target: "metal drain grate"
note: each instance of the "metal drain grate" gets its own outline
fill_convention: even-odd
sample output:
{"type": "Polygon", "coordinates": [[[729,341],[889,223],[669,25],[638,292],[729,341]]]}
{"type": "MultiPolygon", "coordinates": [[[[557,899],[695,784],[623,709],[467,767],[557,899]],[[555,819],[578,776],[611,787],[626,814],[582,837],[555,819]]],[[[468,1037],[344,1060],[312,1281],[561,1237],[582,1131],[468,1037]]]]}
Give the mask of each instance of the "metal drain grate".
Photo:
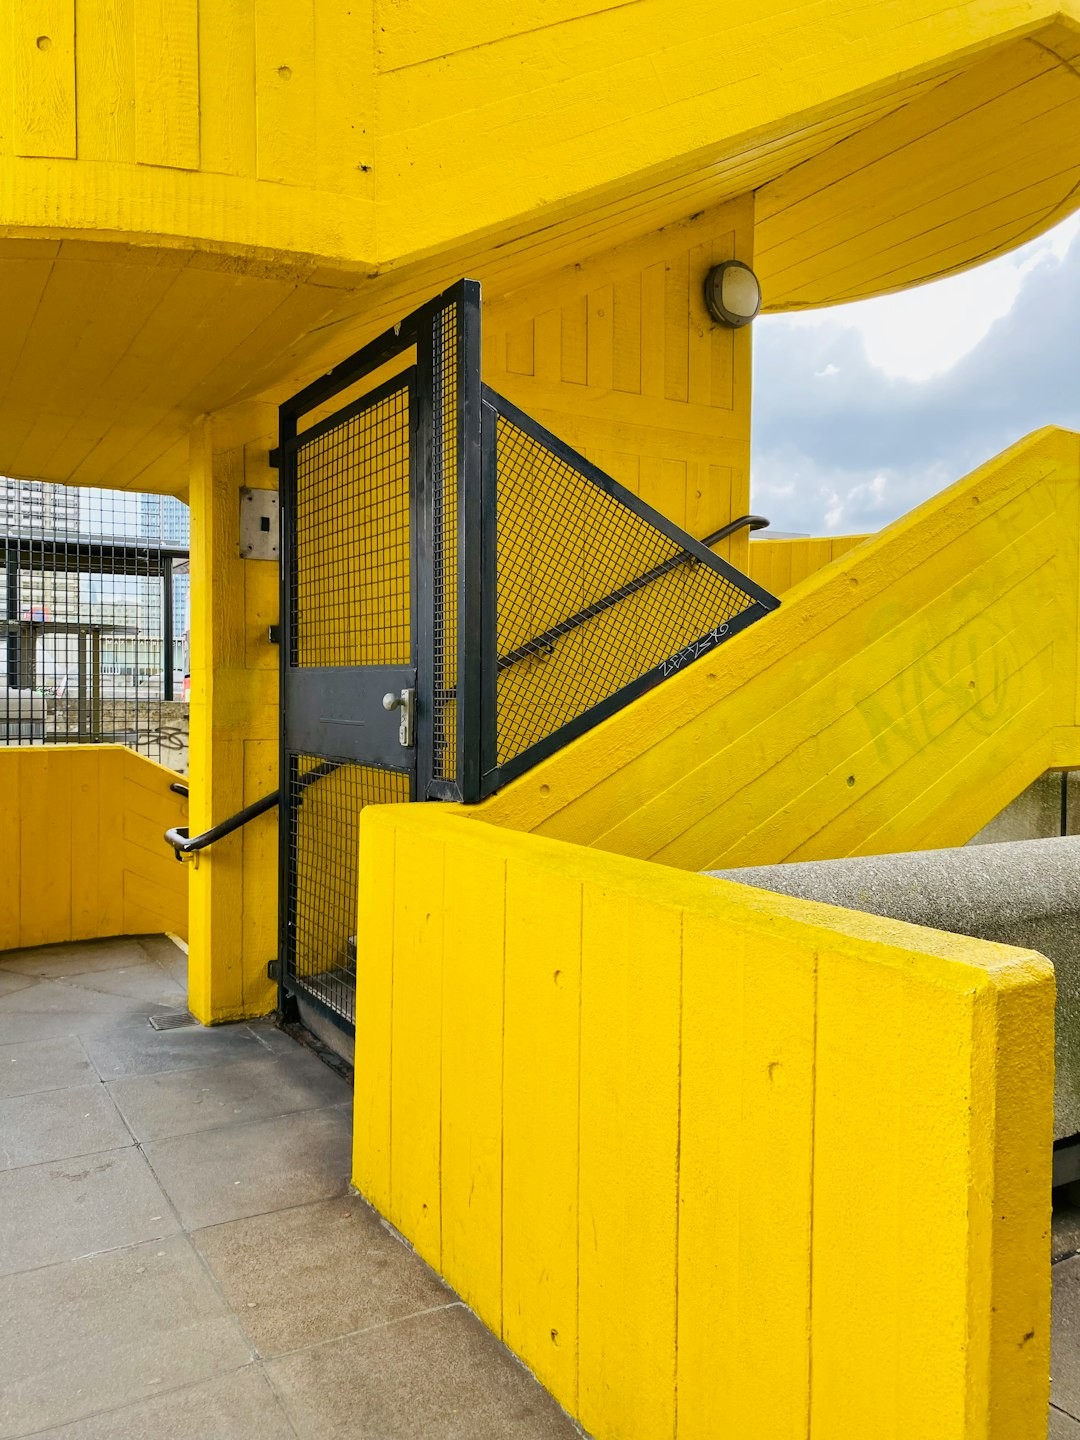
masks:
{"type": "Polygon", "coordinates": [[[187,1011],[174,1011],[148,1017],[150,1026],[156,1030],[163,1031],[192,1026],[198,1023],[193,1015],[187,1011]]]}

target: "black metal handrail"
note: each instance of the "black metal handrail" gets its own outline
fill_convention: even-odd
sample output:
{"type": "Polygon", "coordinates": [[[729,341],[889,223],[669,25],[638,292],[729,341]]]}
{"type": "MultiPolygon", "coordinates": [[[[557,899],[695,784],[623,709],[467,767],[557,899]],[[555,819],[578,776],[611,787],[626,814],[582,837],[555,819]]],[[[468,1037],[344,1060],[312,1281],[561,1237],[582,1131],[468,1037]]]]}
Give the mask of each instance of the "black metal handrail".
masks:
{"type": "MultiPolygon", "coordinates": [[[[580,626],[683,564],[695,562],[696,558],[688,549],[681,551],[568,617],[499,658],[496,671],[501,672],[524,659],[541,654],[550,654],[554,643],[580,626]]],[[[699,542],[708,549],[743,528],[753,531],[768,527],[770,521],[765,517],[747,514],[731,521],[699,542]]]]}
{"type": "Polygon", "coordinates": [[[771,522],[767,517],[751,514],[746,514],[731,521],[703,539],[701,543],[707,547],[711,547],[726,538],[744,528],[755,531],[770,527],[771,522]]]}
{"type": "Polygon", "coordinates": [[[181,860],[184,855],[199,851],[239,829],[250,821],[276,808],[280,800],[280,790],[274,790],[225,820],[196,836],[190,837],[188,827],[173,827],[165,831],[164,838],[174,850],[177,859],[181,860]]]}
{"type": "MultiPolygon", "coordinates": [[[[262,797],[223,821],[194,837],[190,837],[188,827],[173,827],[165,831],[164,838],[173,849],[177,860],[182,860],[184,855],[200,851],[241,828],[252,820],[278,807],[280,803],[280,788],[262,797]]],[[[324,761],[296,779],[295,793],[299,799],[309,786],[338,769],[341,762],[324,761]]],[[[169,786],[176,793],[187,795],[187,787],[178,782],[169,786]]]]}

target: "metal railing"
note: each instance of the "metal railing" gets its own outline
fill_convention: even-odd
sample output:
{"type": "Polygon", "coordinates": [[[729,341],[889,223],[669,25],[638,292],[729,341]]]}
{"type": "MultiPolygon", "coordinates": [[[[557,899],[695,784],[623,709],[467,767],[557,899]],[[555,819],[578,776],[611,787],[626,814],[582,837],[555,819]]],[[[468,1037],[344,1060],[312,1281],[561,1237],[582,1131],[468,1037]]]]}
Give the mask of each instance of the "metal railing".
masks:
{"type": "MultiPolygon", "coordinates": [[[[275,789],[229,817],[196,836],[190,836],[188,827],[172,827],[164,832],[165,841],[173,848],[177,860],[182,860],[185,855],[197,853],[238,830],[253,820],[280,807],[280,789],[275,789]]],[[[301,794],[316,782],[340,768],[339,762],[325,761],[301,775],[298,788],[301,794]]],[[[189,787],[178,782],[170,785],[170,790],[186,797],[189,793],[189,787]]]]}
{"type": "Polygon", "coordinates": [[[282,506],[304,504],[309,524],[328,526],[325,543],[294,556],[295,543],[283,545],[282,613],[296,608],[293,639],[283,652],[283,687],[293,666],[415,662],[416,742],[414,798],[475,802],[773,609],[778,600],[709,549],[740,527],[761,528],[762,517],[741,517],[700,543],[481,381],[480,285],[462,280],[283,404],[277,461],[282,469],[282,506]],[[402,619],[365,622],[364,660],[337,660],[347,605],[327,571],[344,562],[345,511],[363,476],[382,488],[392,521],[380,550],[371,524],[360,525],[352,572],[375,577],[375,595],[351,602],[359,613],[366,598],[402,619]],[[327,651],[321,632],[338,637],[327,651]]]}
{"type": "Polygon", "coordinates": [[[779,602],[709,548],[742,528],[763,528],[763,517],[745,515],[699,542],[603,472],[504,397],[482,385],[482,462],[483,524],[480,538],[483,604],[480,625],[466,636],[466,662],[471,648],[479,698],[472,727],[462,738],[478,752],[478,761],[461,769],[460,799],[480,799],[760,618],[779,602]]]}
{"type": "MultiPolygon", "coordinates": [[[[550,655],[555,642],[608,609],[662,578],[678,566],[694,563],[696,557],[690,550],[684,549],[675,555],[659,563],[596,601],[561,620],[540,635],[535,636],[513,651],[498,658],[497,667],[499,672],[527,658],[550,655]]],[[[756,530],[767,528],[771,522],[763,517],[745,514],[697,542],[707,549],[743,529],[756,530]]]]}
{"type": "Polygon", "coordinates": [[[254,819],[279,807],[280,793],[276,790],[264,796],[223,821],[194,837],[190,836],[188,827],[172,827],[164,832],[165,841],[173,848],[176,859],[182,861],[184,856],[201,851],[217,841],[233,833],[254,819]]]}
{"type": "Polygon", "coordinates": [[[0,477],[0,744],[121,743],[177,770],[187,768],[187,709],[179,693],[186,668],[184,639],[188,593],[185,507],[170,497],[133,495],[0,477]]]}

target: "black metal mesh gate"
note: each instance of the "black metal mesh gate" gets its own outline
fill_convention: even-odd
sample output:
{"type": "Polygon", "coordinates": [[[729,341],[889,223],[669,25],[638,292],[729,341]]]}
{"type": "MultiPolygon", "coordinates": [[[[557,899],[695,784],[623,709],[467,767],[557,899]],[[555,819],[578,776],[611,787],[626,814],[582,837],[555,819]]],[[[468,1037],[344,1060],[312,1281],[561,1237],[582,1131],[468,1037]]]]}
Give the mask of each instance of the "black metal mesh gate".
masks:
{"type": "Polygon", "coordinates": [[[410,367],[291,437],[281,448],[284,507],[283,708],[283,952],[285,982],[296,995],[347,1030],[354,1025],[357,924],[358,820],[364,804],[411,800],[415,778],[415,748],[400,742],[400,719],[382,708],[383,696],[415,691],[412,494],[411,472],[414,370],[410,367]]]}
{"type": "Polygon", "coordinates": [[[463,280],[291,399],[281,410],[282,608],[281,967],[284,991],[303,997],[348,1030],[353,1026],[356,970],[365,938],[356,913],[360,813],[365,804],[446,799],[473,803],[766,613],[776,600],[480,382],[480,287],[463,280]]]}

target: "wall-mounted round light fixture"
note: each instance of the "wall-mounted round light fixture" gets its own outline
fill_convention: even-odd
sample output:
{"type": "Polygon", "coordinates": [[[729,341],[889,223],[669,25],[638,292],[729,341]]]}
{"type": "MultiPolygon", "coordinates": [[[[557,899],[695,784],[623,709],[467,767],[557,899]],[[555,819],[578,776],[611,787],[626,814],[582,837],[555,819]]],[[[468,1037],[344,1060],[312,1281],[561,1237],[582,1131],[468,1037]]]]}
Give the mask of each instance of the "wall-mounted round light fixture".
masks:
{"type": "Polygon", "coordinates": [[[707,309],[716,322],[728,328],[740,328],[750,323],[760,311],[762,297],[760,283],[750,267],[737,259],[714,265],[705,276],[704,296],[707,309]]]}

